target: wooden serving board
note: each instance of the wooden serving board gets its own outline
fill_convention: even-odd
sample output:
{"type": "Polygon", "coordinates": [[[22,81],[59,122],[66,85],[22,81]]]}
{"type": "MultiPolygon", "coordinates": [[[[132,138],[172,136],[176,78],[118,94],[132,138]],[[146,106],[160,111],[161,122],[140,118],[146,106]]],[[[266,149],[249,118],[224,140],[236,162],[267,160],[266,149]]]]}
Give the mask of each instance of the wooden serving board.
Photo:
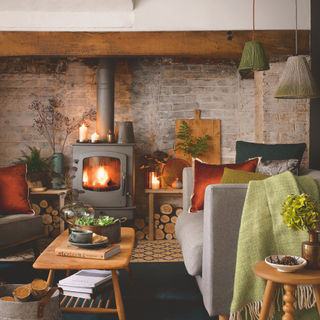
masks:
{"type": "MultiPolygon", "coordinates": [[[[220,120],[200,120],[200,110],[196,108],[195,113],[195,120],[180,120],[176,120],[175,125],[175,137],[180,130],[183,121],[185,121],[190,129],[190,133],[193,138],[192,141],[195,141],[195,138],[203,137],[209,134],[210,138],[207,142],[208,148],[206,152],[196,158],[198,158],[207,163],[212,164],[221,164],[221,145],[220,141],[221,137],[220,130],[220,120]]],[[[192,164],[192,160],[191,155],[184,156],[184,150],[176,150],[174,155],[178,158],[186,159],[191,166],[192,164]]],[[[175,146],[179,142],[184,142],[180,139],[175,138],[175,146]]]]}

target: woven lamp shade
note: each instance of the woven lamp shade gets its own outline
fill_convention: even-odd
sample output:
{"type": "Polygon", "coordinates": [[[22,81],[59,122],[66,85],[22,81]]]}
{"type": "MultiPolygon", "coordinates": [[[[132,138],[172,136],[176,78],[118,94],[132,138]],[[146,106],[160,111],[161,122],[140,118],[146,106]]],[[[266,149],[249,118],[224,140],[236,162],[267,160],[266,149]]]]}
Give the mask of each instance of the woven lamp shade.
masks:
{"type": "Polygon", "coordinates": [[[309,66],[305,57],[301,56],[293,56],[288,58],[285,69],[282,75],[280,82],[276,91],[273,98],[284,99],[298,99],[315,98],[319,98],[320,94],[310,71],[309,66]]]}
{"type": "Polygon", "coordinates": [[[238,69],[241,72],[257,71],[261,71],[270,70],[269,65],[267,61],[265,52],[262,43],[258,41],[252,41],[250,42],[246,42],[244,48],[241,59],[238,69]]]}

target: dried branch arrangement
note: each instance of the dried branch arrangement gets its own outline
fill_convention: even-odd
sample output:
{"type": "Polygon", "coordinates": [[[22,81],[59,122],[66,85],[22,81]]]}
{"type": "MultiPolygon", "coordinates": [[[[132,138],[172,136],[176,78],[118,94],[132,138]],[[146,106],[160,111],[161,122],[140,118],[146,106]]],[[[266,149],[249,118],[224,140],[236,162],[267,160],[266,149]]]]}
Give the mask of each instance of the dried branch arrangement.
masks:
{"type": "Polygon", "coordinates": [[[92,108],[84,111],[81,117],[76,120],[63,115],[57,110],[59,107],[63,107],[63,103],[56,98],[51,98],[53,99],[49,99],[49,105],[44,105],[39,101],[33,101],[29,108],[30,109],[37,112],[37,116],[34,120],[33,128],[36,128],[39,134],[45,137],[45,138],[49,143],[54,153],[56,153],[59,135],[60,137],[64,131],[64,136],[61,141],[61,153],[63,153],[66,141],[69,135],[81,125],[86,123],[87,120],[94,121],[96,120],[96,110],[92,108]]]}

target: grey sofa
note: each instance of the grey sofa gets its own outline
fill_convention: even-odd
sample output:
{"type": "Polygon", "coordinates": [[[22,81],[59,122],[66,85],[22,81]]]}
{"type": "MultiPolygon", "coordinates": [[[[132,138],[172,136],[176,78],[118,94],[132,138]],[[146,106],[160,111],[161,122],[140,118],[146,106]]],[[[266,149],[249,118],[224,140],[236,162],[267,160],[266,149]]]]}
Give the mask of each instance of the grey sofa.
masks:
{"type": "Polygon", "coordinates": [[[44,228],[41,215],[25,214],[15,214],[11,215],[0,215],[0,257],[4,257],[32,246],[35,254],[35,258],[39,256],[39,252],[38,239],[45,237],[44,228]]]}
{"type": "MultiPolygon", "coordinates": [[[[192,213],[188,213],[188,209],[190,205],[190,199],[193,189],[193,173],[192,168],[185,168],[183,172],[183,212],[179,216],[176,223],[176,235],[183,254],[185,266],[189,274],[195,277],[203,297],[204,305],[210,317],[219,315],[219,319],[229,319],[230,306],[232,301],[237,246],[242,210],[246,195],[248,184],[222,184],[210,185],[206,188],[205,195],[204,210],[192,213]]],[[[320,181],[320,171],[306,169],[302,169],[299,175],[309,175],[320,181]]]]}

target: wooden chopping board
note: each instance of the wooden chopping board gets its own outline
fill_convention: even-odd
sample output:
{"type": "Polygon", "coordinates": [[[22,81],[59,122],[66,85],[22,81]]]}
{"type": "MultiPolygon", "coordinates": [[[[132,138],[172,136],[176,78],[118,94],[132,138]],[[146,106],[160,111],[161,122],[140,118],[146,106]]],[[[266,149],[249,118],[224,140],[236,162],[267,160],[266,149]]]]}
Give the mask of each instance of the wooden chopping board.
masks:
{"type": "MultiPolygon", "coordinates": [[[[203,137],[208,134],[211,137],[207,141],[208,148],[206,152],[203,153],[197,157],[203,161],[210,164],[221,164],[221,145],[220,120],[200,120],[200,110],[196,108],[195,113],[195,119],[193,120],[188,119],[184,120],[176,120],[175,123],[175,137],[180,130],[183,121],[185,121],[190,129],[190,133],[192,137],[192,141],[195,142],[195,138],[203,137]]],[[[184,156],[184,150],[176,150],[174,155],[178,158],[186,159],[191,166],[192,164],[192,160],[191,155],[184,156]]],[[[184,142],[180,139],[175,138],[175,146],[179,142],[184,142]]]]}

